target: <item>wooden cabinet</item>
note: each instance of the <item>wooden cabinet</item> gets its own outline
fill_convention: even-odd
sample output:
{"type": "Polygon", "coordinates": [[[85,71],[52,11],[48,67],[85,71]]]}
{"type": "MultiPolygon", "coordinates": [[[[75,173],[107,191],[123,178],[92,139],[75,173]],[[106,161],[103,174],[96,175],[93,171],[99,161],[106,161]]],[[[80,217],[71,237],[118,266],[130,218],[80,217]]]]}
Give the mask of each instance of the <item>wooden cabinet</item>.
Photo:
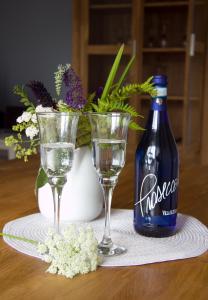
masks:
{"type": "MultiPolygon", "coordinates": [[[[73,4],[73,64],[83,80],[85,91],[89,92],[95,90],[104,84],[116,53],[121,43],[125,43],[125,55],[122,62],[124,66],[133,53],[137,58],[129,78],[132,82],[140,82],[155,74],[167,74],[169,83],[168,92],[168,109],[174,136],[184,157],[191,158],[195,155],[199,155],[200,147],[200,136],[202,120],[203,89],[205,69],[205,45],[207,25],[206,21],[207,1],[188,0],[184,1],[176,0],[168,1],[146,0],[76,0],[73,4]]],[[[149,97],[134,97],[131,101],[145,117],[142,126],[145,123],[150,104],[149,97]]],[[[130,142],[133,146],[138,143],[139,135],[131,133],[130,142]]]]}

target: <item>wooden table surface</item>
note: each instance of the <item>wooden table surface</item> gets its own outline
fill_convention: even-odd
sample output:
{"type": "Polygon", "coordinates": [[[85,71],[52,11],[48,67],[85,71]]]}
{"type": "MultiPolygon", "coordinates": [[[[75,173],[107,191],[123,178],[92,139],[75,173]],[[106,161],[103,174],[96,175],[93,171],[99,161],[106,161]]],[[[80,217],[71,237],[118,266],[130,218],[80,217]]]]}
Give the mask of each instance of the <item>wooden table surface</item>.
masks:
{"type": "MultiPolygon", "coordinates": [[[[46,273],[47,264],[35,258],[19,253],[7,245],[0,238],[0,299],[31,299],[73,299],[107,299],[138,299],[142,300],[149,299],[173,300],[177,299],[188,300],[208,300],[208,252],[199,257],[183,260],[130,267],[105,268],[101,267],[96,271],[83,276],[76,277],[72,280],[46,273]]],[[[39,163],[38,157],[26,164],[21,161],[0,162],[0,231],[6,222],[19,217],[28,215],[38,211],[34,194],[34,183],[39,163]]],[[[180,172],[180,185],[179,212],[192,215],[208,226],[208,167],[189,166],[180,172]]],[[[119,179],[119,183],[115,191],[113,201],[113,207],[122,208],[133,208],[133,163],[127,163],[119,179]]]]}

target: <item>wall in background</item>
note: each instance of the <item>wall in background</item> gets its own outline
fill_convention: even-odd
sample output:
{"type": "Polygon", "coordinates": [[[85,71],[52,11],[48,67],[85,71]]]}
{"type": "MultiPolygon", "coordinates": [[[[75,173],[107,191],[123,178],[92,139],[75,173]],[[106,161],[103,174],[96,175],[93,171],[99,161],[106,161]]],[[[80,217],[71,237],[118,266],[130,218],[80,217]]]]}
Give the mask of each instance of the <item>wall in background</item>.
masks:
{"type": "Polygon", "coordinates": [[[13,0],[7,0],[5,1],[0,1],[0,28],[1,32],[0,47],[0,111],[5,110],[8,105],[19,105],[18,99],[12,94],[12,89],[15,84],[23,84],[31,79],[42,80],[46,86],[54,95],[53,73],[59,63],[71,62],[71,0],[57,0],[53,1],[49,0],[21,0],[17,1],[13,0]]]}

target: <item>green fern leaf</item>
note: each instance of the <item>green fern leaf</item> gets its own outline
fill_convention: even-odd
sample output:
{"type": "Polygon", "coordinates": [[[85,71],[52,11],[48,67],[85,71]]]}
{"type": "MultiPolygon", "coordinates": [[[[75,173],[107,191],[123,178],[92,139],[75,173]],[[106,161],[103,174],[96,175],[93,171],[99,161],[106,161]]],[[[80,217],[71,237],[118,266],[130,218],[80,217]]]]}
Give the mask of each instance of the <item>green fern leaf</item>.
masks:
{"type": "Polygon", "coordinates": [[[135,122],[134,121],[130,121],[129,125],[129,129],[130,128],[134,130],[140,130],[144,131],[146,129],[143,128],[135,122]]]}
{"type": "Polygon", "coordinates": [[[137,117],[138,115],[138,114],[134,108],[129,105],[122,102],[112,102],[114,103],[110,103],[108,104],[109,108],[108,106],[108,111],[122,111],[128,113],[133,117],[137,117]]]}

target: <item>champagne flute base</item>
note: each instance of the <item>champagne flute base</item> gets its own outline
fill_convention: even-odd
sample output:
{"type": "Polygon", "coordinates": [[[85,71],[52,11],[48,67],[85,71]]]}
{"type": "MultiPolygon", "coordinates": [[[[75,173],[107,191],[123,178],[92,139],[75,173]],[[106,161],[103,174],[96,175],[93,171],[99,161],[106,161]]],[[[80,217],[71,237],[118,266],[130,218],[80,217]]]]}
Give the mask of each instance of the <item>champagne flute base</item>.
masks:
{"type": "Polygon", "coordinates": [[[102,244],[101,242],[98,246],[98,253],[104,256],[115,256],[123,254],[127,252],[127,249],[124,247],[113,244],[110,245],[112,246],[107,246],[102,244]]]}

